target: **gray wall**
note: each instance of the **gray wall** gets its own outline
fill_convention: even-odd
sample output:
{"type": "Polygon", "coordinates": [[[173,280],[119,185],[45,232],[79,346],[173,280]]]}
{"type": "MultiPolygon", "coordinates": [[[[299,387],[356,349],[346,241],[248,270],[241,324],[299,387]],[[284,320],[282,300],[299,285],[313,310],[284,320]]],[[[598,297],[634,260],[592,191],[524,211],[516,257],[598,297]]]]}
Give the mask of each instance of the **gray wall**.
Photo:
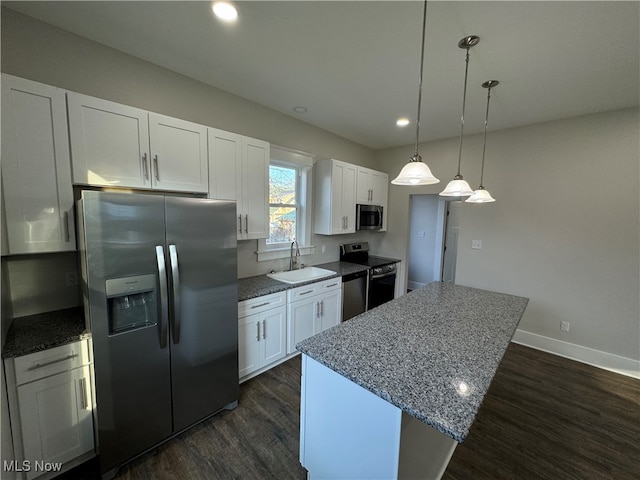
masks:
{"type": "MultiPolygon", "coordinates": [[[[484,184],[498,201],[484,205],[463,204],[461,208],[456,283],[530,297],[530,301],[519,330],[631,359],[640,360],[640,329],[639,152],[639,109],[627,109],[488,133],[484,184]],[[483,240],[483,250],[471,250],[471,239],[483,240]],[[560,332],[560,321],[570,321],[570,332],[560,332]]],[[[390,185],[389,232],[380,243],[382,254],[394,252],[406,260],[409,223],[409,195],[419,193],[439,193],[456,172],[458,138],[422,144],[421,155],[442,183],[424,187],[401,187],[390,185]]],[[[462,173],[474,188],[479,182],[482,135],[465,137],[462,173]]],[[[378,169],[387,168],[390,177],[395,176],[411,153],[410,146],[376,152],[378,169]]]]}

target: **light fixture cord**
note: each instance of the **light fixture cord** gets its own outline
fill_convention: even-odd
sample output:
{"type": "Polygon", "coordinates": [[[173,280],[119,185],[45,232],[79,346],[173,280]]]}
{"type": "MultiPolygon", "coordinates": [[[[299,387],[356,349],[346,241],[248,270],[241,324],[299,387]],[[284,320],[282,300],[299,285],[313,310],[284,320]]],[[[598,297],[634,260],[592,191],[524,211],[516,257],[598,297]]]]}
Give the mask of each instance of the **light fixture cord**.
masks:
{"type": "Polygon", "coordinates": [[[487,134],[487,130],[489,110],[490,97],[491,87],[489,86],[487,90],[488,91],[487,96],[487,101],[485,118],[484,129],[484,138],[482,158],[481,169],[481,173],[479,189],[484,189],[483,182],[483,175],[485,160],[486,142],[487,134]]]}
{"type": "Polygon", "coordinates": [[[463,96],[463,100],[461,120],[460,142],[459,147],[459,157],[457,173],[456,177],[461,177],[461,165],[462,147],[464,124],[464,119],[466,103],[467,80],[468,76],[469,54],[470,47],[466,47],[466,60],[464,85],[463,96]]]}
{"type": "Polygon", "coordinates": [[[425,47],[426,21],[427,5],[427,1],[425,0],[424,4],[423,15],[422,37],[421,42],[421,59],[419,75],[419,83],[418,106],[417,114],[416,133],[415,152],[412,161],[421,161],[421,158],[418,152],[419,136],[421,113],[422,82],[423,76],[424,53],[425,47]]]}

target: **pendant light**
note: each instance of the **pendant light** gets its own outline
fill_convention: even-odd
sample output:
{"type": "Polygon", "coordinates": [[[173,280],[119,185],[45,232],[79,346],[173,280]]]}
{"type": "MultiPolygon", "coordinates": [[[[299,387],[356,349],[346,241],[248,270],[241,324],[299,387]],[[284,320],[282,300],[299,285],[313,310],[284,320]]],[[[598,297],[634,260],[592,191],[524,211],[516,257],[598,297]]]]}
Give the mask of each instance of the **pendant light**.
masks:
{"type": "Polygon", "coordinates": [[[434,177],[428,166],[422,162],[422,158],[418,151],[421,105],[422,87],[422,82],[424,59],[426,24],[427,1],[424,1],[421,51],[421,57],[419,77],[419,83],[418,106],[416,126],[416,133],[415,152],[410,161],[404,166],[399,174],[391,183],[397,185],[408,185],[412,186],[438,184],[440,180],[434,177]]]}
{"type": "Polygon", "coordinates": [[[470,203],[486,203],[495,202],[495,200],[485,188],[483,185],[483,173],[485,160],[486,142],[488,119],[490,98],[491,94],[491,89],[499,84],[499,81],[495,80],[490,80],[483,83],[482,87],[487,89],[487,100],[484,129],[484,140],[482,158],[480,182],[478,189],[468,198],[464,201],[470,203]]]}
{"type": "Polygon", "coordinates": [[[452,180],[440,194],[441,196],[462,197],[471,195],[473,191],[463,177],[460,172],[462,152],[462,146],[464,126],[464,119],[466,103],[466,97],[469,57],[469,52],[470,48],[478,44],[480,40],[478,36],[467,36],[461,39],[458,44],[458,48],[466,49],[465,70],[465,74],[463,96],[459,149],[459,156],[457,173],[452,180]]]}

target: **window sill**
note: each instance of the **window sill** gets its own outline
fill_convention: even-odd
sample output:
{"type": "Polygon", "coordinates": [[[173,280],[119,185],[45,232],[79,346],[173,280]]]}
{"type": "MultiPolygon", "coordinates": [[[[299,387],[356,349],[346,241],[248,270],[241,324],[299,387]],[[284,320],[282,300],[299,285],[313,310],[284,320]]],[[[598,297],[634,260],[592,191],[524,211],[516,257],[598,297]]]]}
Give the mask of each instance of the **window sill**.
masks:
{"type": "MultiPolygon", "coordinates": [[[[256,251],[257,261],[265,261],[278,259],[285,258],[290,258],[291,252],[290,248],[280,248],[278,249],[267,250],[261,251],[256,251]]],[[[305,246],[307,247],[299,246],[300,256],[309,255],[314,253],[314,246],[305,246]]]]}

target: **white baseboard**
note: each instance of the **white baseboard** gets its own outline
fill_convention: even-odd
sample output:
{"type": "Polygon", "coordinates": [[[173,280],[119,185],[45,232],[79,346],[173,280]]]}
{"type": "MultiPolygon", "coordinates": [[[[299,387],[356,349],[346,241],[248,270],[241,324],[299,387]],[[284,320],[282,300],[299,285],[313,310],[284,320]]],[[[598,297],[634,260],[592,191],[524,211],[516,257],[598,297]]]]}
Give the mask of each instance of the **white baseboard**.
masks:
{"type": "Polygon", "coordinates": [[[532,333],[521,330],[517,330],[512,340],[513,342],[567,358],[627,376],[640,379],[640,361],[612,354],[532,333]]]}
{"type": "Polygon", "coordinates": [[[412,281],[409,280],[407,283],[407,287],[409,290],[413,290],[421,288],[427,285],[424,283],[412,281]]]}

